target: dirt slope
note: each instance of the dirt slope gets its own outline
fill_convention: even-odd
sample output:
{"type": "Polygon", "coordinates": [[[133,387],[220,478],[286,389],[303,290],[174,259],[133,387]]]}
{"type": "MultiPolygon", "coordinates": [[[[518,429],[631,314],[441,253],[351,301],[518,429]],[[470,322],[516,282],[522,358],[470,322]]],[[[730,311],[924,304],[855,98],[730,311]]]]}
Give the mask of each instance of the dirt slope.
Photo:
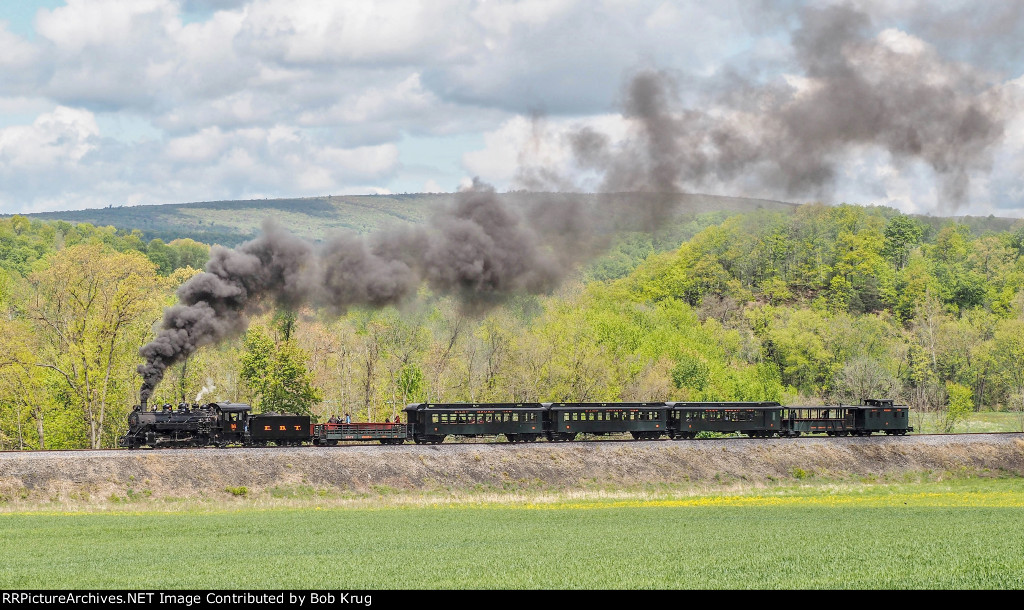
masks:
{"type": "Polygon", "coordinates": [[[227,489],[244,487],[250,496],[274,489],[303,488],[323,492],[390,493],[394,491],[563,490],[671,485],[723,486],[739,484],[754,486],[795,479],[899,478],[909,474],[1024,474],[1024,434],[980,434],[972,435],[855,439],[808,438],[766,441],[741,439],[696,441],[539,443],[530,445],[488,444],[449,444],[434,446],[358,446],[255,449],[0,453],[0,505],[11,502],[136,496],[185,498],[224,495],[227,489]]]}

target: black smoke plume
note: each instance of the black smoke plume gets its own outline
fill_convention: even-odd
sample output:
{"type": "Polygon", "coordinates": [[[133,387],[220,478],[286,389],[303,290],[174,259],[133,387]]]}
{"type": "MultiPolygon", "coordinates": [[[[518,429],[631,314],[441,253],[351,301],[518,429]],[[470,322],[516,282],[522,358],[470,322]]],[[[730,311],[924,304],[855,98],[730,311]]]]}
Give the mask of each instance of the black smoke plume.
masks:
{"type": "MultiPolygon", "coordinates": [[[[767,80],[760,74],[729,68],[712,77],[699,79],[650,70],[636,75],[627,86],[624,108],[634,130],[627,142],[619,143],[590,127],[573,130],[566,138],[577,171],[595,171],[604,176],[599,191],[665,193],[709,189],[756,197],[829,197],[850,156],[868,150],[884,151],[899,169],[914,161],[926,164],[935,172],[940,207],[952,212],[969,198],[972,174],[990,171],[994,146],[1002,139],[1012,109],[1008,93],[992,73],[943,57],[934,47],[895,28],[877,30],[868,14],[847,6],[805,8],[791,37],[795,71],[790,80],[767,80]]],[[[531,188],[563,188],[571,179],[548,168],[525,168],[520,177],[531,188]]],[[[656,205],[646,225],[656,225],[661,216],[656,205]]],[[[669,209],[675,197],[663,197],[669,209]]]]}
{"type": "MultiPolygon", "coordinates": [[[[602,200],[597,207],[567,193],[532,194],[502,200],[491,187],[477,180],[456,195],[454,205],[436,213],[425,226],[384,230],[365,236],[339,232],[317,247],[272,224],[265,225],[261,236],[232,250],[214,246],[207,269],[178,288],[179,304],[166,309],[159,335],[139,351],[146,362],[137,368],[143,379],[140,399],[147,401],[168,367],[193,354],[198,348],[241,334],[248,327],[248,316],[272,305],[293,308],[304,303],[339,312],[353,306],[379,307],[400,303],[425,283],[438,293],[455,295],[469,310],[490,307],[517,293],[544,293],[553,290],[570,270],[602,248],[609,232],[623,228],[651,228],[665,221],[673,200],[663,195],[678,191],[673,160],[663,160],[673,147],[663,136],[663,122],[672,120],[665,104],[671,92],[658,74],[639,75],[627,95],[627,118],[637,121],[637,137],[628,153],[636,165],[616,168],[616,175],[634,185],[649,184],[656,196],[631,200],[628,210],[619,206],[619,200],[602,200]]],[[[608,153],[609,161],[625,153],[608,153]]]]}
{"type": "Polygon", "coordinates": [[[334,234],[317,247],[268,222],[259,237],[233,250],[215,246],[205,271],[188,280],[178,290],[179,303],[165,310],[161,332],[139,351],[146,362],[137,368],[143,379],[140,397],[145,403],[169,366],[183,360],[200,348],[243,333],[248,325],[248,317],[270,306],[293,307],[308,304],[340,312],[352,306],[379,307],[400,302],[416,292],[424,282],[438,292],[457,295],[468,308],[483,308],[497,303],[518,292],[540,293],[552,290],[584,251],[566,248],[575,242],[570,235],[577,225],[571,215],[580,209],[569,202],[562,206],[528,206],[520,210],[501,202],[491,187],[477,181],[471,187],[457,194],[454,206],[441,212],[426,226],[383,231],[367,236],[345,233],[334,234]],[[543,237],[553,230],[566,231],[567,240],[547,242],[543,237]]]}
{"type": "MultiPolygon", "coordinates": [[[[270,224],[261,236],[233,250],[214,247],[206,271],[186,282],[178,291],[180,303],[166,310],[159,336],[141,349],[142,399],[147,400],[167,369],[202,347],[244,332],[250,315],[272,305],[291,307],[308,304],[340,311],[352,306],[378,307],[401,302],[426,283],[437,292],[456,295],[469,307],[487,307],[519,292],[544,293],[555,287],[572,267],[600,251],[614,230],[655,230],[669,219],[683,189],[714,185],[741,186],[740,190],[781,190],[788,195],[822,195],[833,186],[844,154],[856,146],[879,146],[897,161],[922,160],[935,170],[943,203],[954,208],[967,198],[971,172],[989,168],[992,147],[1003,136],[1007,106],[1000,90],[971,67],[943,59],[935,50],[916,41],[871,36],[871,18],[850,7],[807,8],[791,40],[805,84],[766,83],[731,72],[711,83],[683,82],[662,71],[648,70],[634,75],[623,92],[623,116],[631,130],[623,142],[587,127],[571,132],[567,142],[577,168],[601,176],[600,197],[588,200],[563,192],[499,198],[490,187],[477,181],[425,226],[382,231],[368,236],[337,234],[316,247],[270,224]],[[700,104],[682,107],[680,91],[700,104]]],[[[517,180],[530,190],[572,190],[573,180],[550,168],[526,165],[517,180]]]]}

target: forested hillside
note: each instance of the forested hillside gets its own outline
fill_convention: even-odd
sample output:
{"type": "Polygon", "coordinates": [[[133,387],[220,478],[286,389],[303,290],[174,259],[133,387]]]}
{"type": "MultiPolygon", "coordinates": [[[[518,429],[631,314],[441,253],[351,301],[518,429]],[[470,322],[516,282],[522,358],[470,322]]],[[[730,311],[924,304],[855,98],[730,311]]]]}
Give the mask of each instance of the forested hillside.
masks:
{"type": "MultiPolygon", "coordinates": [[[[992,231],[951,220],[927,222],[881,207],[805,205],[793,210],[691,213],[655,235],[625,234],[609,251],[550,296],[523,296],[485,312],[465,312],[456,301],[421,290],[418,299],[399,308],[353,310],[334,318],[321,311],[272,312],[255,317],[247,336],[204,349],[170,371],[153,398],[157,402],[227,399],[252,402],[259,409],[307,411],[321,418],[348,411],[358,419],[384,419],[414,401],[776,400],[808,403],[893,395],[921,411],[936,412],[950,429],[971,409],[1024,410],[1024,222],[992,231]]],[[[114,446],[139,388],[137,349],[151,339],[164,308],[175,301],[174,290],[203,264],[209,249],[194,241],[145,240],[141,233],[15,217],[0,221],[0,448],[114,446]]]]}
{"type": "MultiPolygon", "coordinates": [[[[112,227],[127,232],[138,230],[145,241],[158,238],[166,242],[182,238],[188,238],[207,243],[234,246],[253,237],[265,219],[272,218],[296,234],[311,240],[321,240],[329,231],[344,230],[366,233],[397,223],[419,223],[428,218],[435,209],[452,204],[456,195],[452,193],[333,196],[297,199],[276,199],[206,202],[160,205],[121,206],[98,209],[40,213],[28,215],[31,219],[56,220],[112,227]]],[[[691,215],[712,211],[741,212],[763,209],[793,209],[794,205],[775,201],[703,195],[679,194],[677,205],[680,213],[691,215]]],[[[502,200],[511,204],[528,201],[532,195],[519,192],[497,194],[502,200]]],[[[571,197],[589,201],[595,199],[595,195],[575,194],[571,197]]]]}

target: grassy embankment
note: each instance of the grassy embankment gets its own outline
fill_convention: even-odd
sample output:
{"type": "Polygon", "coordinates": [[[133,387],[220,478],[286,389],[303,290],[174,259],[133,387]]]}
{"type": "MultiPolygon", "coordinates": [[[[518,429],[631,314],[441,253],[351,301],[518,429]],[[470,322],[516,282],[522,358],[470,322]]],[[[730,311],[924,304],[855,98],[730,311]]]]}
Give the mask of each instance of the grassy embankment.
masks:
{"type": "Polygon", "coordinates": [[[4,557],[0,588],[204,588],[838,588],[1015,588],[1024,583],[1024,564],[1018,550],[1024,546],[1024,486],[1020,478],[971,479],[890,485],[796,486],[728,495],[653,495],[606,499],[536,498],[497,502],[440,503],[389,507],[383,498],[376,506],[361,508],[317,507],[264,509],[232,508],[225,504],[167,512],[121,510],[102,514],[45,512],[0,514],[0,556],[4,557]]]}

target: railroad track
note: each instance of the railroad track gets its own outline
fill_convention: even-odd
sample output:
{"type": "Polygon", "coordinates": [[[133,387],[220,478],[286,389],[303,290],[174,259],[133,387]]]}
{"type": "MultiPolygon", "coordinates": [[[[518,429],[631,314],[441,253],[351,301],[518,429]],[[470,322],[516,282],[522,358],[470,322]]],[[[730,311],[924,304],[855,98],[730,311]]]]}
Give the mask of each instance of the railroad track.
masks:
{"type": "MultiPolygon", "coordinates": [[[[641,443],[661,443],[685,445],[702,441],[753,442],[769,444],[781,441],[794,441],[819,440],[855,442],[884,439],[907,440],[930,438],[1006,435],[1022,435],[1022,432],[964,432],[952,433],[909,434],[901,437],[879,434],[868,437],[833,437],[818,435],[803,435],[799,437],[777,438],[752,438],[745,436],[732,436],[674,440],[666,438],[651,440],[635,440],[631,438],[613,438],[596,436],[563,442],[538,441],[533,443],[513,443],[491,440],[470,440],[442,443],[447,446],[475,445],[526,446],[550,445],[555,446],[594,443],[634,445],[641,443]]],[[[351,447],[372,447],[376,449],[385,447],[374,443],[352,442],[341,443],[331,447],[310,444],[294,447],[245,447],[241,446],[217,447],[179,447],[155,449],[139,449],[131,450],[124,448],[78,449],[0,449],[0,454],[36,454],[77,452],[82,453],[117,452],[122,453],[147,454],[151,452],[171,454],[184,450],[197,451],[208,451],[222,449],[234,451],[255,449],[272,451],[282,449],[300,450],[309,448],[328,449],[351,447]]],[[[410,442],[403,445],[392,445],[410,447],[419,446],[428,447],[437,445],[416,445],[410,442]]]]}

